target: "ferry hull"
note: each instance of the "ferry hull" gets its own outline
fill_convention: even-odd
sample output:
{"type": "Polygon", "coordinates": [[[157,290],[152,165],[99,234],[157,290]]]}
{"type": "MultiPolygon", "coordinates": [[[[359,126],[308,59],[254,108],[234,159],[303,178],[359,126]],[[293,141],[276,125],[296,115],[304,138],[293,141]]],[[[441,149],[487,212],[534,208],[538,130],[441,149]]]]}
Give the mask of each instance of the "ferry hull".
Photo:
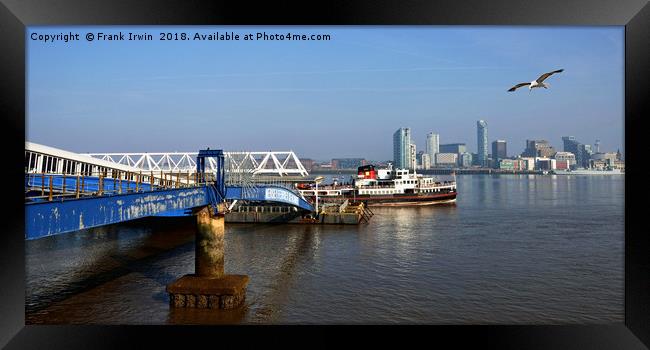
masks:
{"type": "MultiPolygon", "coordinates": [[[[424,206],[431,205],[454,204],[456,200],[456,192],[451,192],[451,193],[428,195],[406,195],[384,196],[354,196],[350,195],[332,196],[319,196],[319,202],[339,202],[346,199],[352,201],[365,202],[369,207],[388,206],[424,206]]],[[[312,202],[316,201],[314,196],[305,197],[312,202]]]]}

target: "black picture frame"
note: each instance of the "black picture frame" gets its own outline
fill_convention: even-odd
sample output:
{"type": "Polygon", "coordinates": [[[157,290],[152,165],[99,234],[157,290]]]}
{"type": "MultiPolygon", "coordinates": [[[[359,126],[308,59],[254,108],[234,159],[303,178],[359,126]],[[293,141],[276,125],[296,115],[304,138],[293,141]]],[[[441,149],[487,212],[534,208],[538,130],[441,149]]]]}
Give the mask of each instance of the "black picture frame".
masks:
{"type": "Polygon", "coordinates": [[[647,119],[650,36],[650,6],[645,0],[547,1],[485,0],[432,2],[424,1],[338,1],[309,3],[296,1],[268,2],[259,5],[233,2],[183,1],[94,1],[72,0],[50,1],[0,0],[0,68],[2,75],[0,110],[3,120],[3,139],[10,149],[5,155],[4,184],[4,229],[1,235],[0,256],[0,344],[9,348],[126,348],[150,346],[155,342],[170,344],[180,341],[187,347],[202,339],[210,339],[220,346],[226,343],[246,345],[252,340],[280,344],[278,337],[309,336],[312,343],[343,345],[341,338],[327,336],[341,327],[270,327],[94,326],[25,326],[24,211],[17,183],[24,180],[20,164],[24,161],[19,150],[24,146],[25,122],[25,27],[33,25],[132,25],[139,24],[172,25],[280,25],[614,25],[625,25],[625,128],[626,174],[625,207],[625,323],[612,325],[502,326],[470,326],[392,327],[386,330],[373,327],[345,327],[348,334],[359,340],[381,342],[411,338],[411,333],[425,336],[433,346],[450,339],[456,346],[469,343],[502,348],[586,348],[646,348],[650,343],[650,244],[643,222],[643,200],[648,189],[643,180],[641,170],[647,126],[647,119]],[[250,337],[248,333],[261,333],[259,337],[250,337]]]}

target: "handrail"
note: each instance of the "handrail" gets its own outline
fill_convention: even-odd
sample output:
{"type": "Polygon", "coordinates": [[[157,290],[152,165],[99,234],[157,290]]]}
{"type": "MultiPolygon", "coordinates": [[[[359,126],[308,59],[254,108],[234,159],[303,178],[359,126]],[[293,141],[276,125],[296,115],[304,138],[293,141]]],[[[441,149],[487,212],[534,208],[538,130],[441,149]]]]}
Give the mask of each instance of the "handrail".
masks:
{"type": "Polygon", "coordinates": [[[200,183],[190,181],[188,176],[185,182],[179,180],[163,179],[157,182],[152,181],[146,183],[144,180],[145,175],[130,173],[115,178],[106,176],[101,171],[99,176],[93,176],[82,174],[70,175],[72,174],[50,173],[26,173],[25,186],[26,192],[26,200],[31,200],[46,199],[49,201],[71,197],[77,199],[83,197],[121,194],[160,190],[184,188],[204,186],[209,183],[208,181],[200,183]],[[28,193],[40,191],[40,195],[27,196],[28,193]]]}

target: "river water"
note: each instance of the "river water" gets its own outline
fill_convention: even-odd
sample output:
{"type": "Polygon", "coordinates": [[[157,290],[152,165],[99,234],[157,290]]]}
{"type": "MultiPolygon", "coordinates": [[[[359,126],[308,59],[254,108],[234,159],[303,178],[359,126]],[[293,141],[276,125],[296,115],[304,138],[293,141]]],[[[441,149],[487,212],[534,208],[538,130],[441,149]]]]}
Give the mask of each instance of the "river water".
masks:
{"type": "Polygon", "coordinates": [[[185,274],[194,272],[194,220],[190,218],[151,218],[26,242],[26,323],[163,324],[279,323],[283,324],[312,323],[543,324],[606,323],[624,321],[624,176],[459,175],[457,205],[404,208],[373,208],[375,215],[367,226],[330,226],[226,224],[225,272],[250,275],[245,306],[231,311],[170,309],[165,286],[185,274]]]}

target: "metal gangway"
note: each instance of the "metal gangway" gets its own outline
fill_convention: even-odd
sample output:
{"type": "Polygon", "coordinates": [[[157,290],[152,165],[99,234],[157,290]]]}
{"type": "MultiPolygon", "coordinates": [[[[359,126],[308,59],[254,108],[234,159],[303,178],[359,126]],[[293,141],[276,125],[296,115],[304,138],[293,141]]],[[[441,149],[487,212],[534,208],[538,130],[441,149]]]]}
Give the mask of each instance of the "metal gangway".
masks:
{"type": "Polygon", "coordinates": [[[128,165],[120,164],[42,145],[26,142],[25,161],[26,239],[31,239],[150,216],[169,214],[180,215],[191,215],[195,208],[211,205],[215,208],[227,201],[275,202],[292,205],[307,211],[313,211],[313,206],[297,191],[286,177],[259,177],[253,168],[235,159],[225,157],[225,153],[220,150],[204,150],[197,152],[194,171],[183,169],[148,171],[128,165]]]}

